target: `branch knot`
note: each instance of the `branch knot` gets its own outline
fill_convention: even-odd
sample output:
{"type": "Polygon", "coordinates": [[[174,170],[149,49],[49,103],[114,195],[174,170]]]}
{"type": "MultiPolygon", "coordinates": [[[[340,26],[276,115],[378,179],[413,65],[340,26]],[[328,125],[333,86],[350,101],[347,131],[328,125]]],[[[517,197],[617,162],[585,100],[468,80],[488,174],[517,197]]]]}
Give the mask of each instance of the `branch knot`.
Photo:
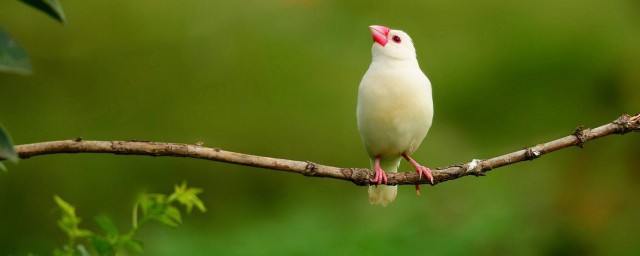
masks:
{"type": "Polygon", "coordinates": [[[302,172],[303,175],[308,176],[315,176],[317,172],[318,167],[316,166],[318,165],[310,161],[305,161],[307,164],[302,172]]]}
{"type": "Polygon", "coordinates": [[[627,115],[629,114],[624,114],[617,119],[612,122],[616,125],[616,133],[620,134],[624,134],[629,132],[632,131],[639,131],[640,129],[640,114],[637,114],[633,116],[627,115]]]}
{"type": "Polygon", "coordinates": [[[572,134],[573,135],[578,139],[578,142],[576,142],[575,146],[582,148],[584,147],[584,143],[589,140],[587,139],[585,131],[589,130],[588,128],[585,130],[583,126],[580,126],[576,128],[572,134]]]}
{"type": "Polygon", "coordinates": [[[362,168],[341,168],[341,170],[342,174],[355,184],[359,186],[369,186],[370,184],[370,179],[372,178],[370,174],[371,170],[362,168]]]}
{"type": "Polygon", "coordinates": [[[525,154],[526,161],[527,160],[533,160],[541,156],[542,153],[538,150],[531,148],[527,148],[525,154]]]}

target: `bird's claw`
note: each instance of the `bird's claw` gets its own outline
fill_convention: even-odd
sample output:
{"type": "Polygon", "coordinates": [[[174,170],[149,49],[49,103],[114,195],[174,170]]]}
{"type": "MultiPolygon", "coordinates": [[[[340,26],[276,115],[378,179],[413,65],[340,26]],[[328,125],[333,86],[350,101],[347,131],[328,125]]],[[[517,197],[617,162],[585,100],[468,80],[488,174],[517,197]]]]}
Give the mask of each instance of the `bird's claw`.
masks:
{"type": "MultiPolygon", "coordinates": [[[[416,166],[416,169],[419,174],[419,178],[421,181],[423,172],[424,174],[430,182],[432,184],[434,184],[434,179],[431,171],[429,168],[422,166],[416,166]]],[[[420,195],[419,188],[420,190],[419,184],[416,184],[415,187],[417,196],[421,196],[420,195]]]]}
{"type": "MultiPolygon", "coordinates": [[[[424,166],[420,165],[407,154],[405,152],[402,156],[414,166],[419,175],[419,180],[423,179],[422,178],[422,174],[424,174],[430,182],[432,184],[434,184],[434,179],[432,173],[430,169],[424,166]]],[[[417,195],[420,195],[419,190],[419,184],[416,184],[416,191],[417,195]]]]}
{"type": "Polygon", "coordinates": [[[383,184],[385,184],[388,182],[388,178],[385,172],[380,168],[375,168],[375,175],[371,182],[375,183],[376,186],[383,184]]]}
{"type": "Polygon", "coordinates": [[[422,179],[422,174],[424,174],[430,182],[432,184],[434,184],[434,179],[432,173],[430,169],[424,166],[420,166],[419,170],[418,168],[417,170],[419,174],[419,178],[422,179]]]}

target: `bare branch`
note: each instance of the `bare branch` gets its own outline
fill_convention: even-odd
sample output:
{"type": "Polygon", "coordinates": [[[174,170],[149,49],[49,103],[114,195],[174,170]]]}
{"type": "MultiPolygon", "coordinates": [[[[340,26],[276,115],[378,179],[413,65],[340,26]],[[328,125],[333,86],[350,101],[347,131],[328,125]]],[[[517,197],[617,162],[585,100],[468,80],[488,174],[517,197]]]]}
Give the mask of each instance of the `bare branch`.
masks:
{"type": "MultiPolygon", "coordinates": [[[[307,161],[298,161],[266,157],[226,151],[218,148],[209,148],[198,145],[143,141],[90,141],[79,138],[73,140],[55,141],[20,145],[14,146],[20,157],[24,159],[40,155],[67,153],[108,153],[126,155],[137,155],[183,157],[203,159],[281,171],[299,173],[306,176],[325,177],[350,181],[358,185],[369,185],[374,172],[365,168],[342,168],[323,165],[307,161]]],[[[470,175],[482,176],[489,171],[504,166],[527,160],[533,160],[541,156],[554,151],[572,146],[582,147],[584,143],[602,137],[613,134],[621,134],[640,131],[640,113],[634,116],[623,115],[611,123],[592,129],[579,127],[571,135],[532,147],[485,160],[475,160],[469,163],[454,165],[433,170],[434,184],[470,175]]],[[[416,172],[401,172],[397,173],[388,173],[388,185],[428,184],[426,179],[421,180],[416,172]]]]}

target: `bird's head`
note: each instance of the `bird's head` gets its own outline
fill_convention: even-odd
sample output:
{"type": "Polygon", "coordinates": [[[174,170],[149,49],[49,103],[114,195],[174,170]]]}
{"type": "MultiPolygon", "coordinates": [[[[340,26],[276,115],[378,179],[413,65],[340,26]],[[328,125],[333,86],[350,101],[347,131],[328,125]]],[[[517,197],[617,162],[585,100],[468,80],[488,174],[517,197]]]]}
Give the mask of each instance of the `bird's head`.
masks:
{"type": "Polygon", "coordinates": [[[398,30],[393,30],[387,27],[378,25],[373,25],[369,27],[370,29],[374,40],[372,51],[373,57],[382,56],[388,57],[394,59],[415,59],[416,55],[412,40],[405,32],[398,30]]]}

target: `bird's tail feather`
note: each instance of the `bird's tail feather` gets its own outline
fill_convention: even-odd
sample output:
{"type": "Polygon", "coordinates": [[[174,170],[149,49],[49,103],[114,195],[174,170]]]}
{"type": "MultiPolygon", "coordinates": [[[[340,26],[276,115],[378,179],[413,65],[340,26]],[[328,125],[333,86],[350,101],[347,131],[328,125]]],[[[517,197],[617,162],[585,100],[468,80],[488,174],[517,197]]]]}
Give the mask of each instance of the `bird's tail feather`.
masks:
{"type": "MultiPolygon", "coordinates": [[[[369,196],[369,202],[374,205],[379,204],[383,206],[386,206],[394,200],[397,194],[397,186],[391,186],[381,185],[379,186],[369,186],[368,192],[369,196]]],[[[401,158],[388,160],[382,159],[380,163],[381,168],[386,172],[397,172],[398,167],[400,163],[401,158]]],[[[371,160],[371,168],[374,169],[374,160],[371,160]]]]}

